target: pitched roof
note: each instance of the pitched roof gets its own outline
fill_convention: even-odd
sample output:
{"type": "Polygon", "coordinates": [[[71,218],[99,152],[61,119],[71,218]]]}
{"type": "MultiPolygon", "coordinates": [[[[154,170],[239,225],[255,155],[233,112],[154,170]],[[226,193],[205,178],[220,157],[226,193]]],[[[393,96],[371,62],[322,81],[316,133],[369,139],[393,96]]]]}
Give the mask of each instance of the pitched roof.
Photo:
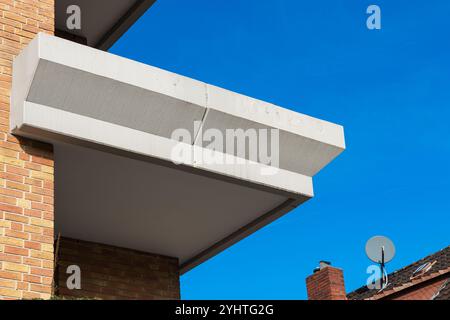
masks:
{"type": "MultiPolygon", "coordinates": [[[[392,273],[388,275],[389,282],[387,286],[383,291],[379,292],[379,290],[370,290],[366,285],[348,294],[347,298],[351,300],[376,299],[380,298],[436,277],[450,272],[450,246],[445,248],[418,261],[392,273]]],[[[450,284],[448,280],[446,285],[444,284],[435,296],[436,300],[444,298],[450,299],[450,284]]]]}
{"type": "Polygon", "coordinates": [[[450,280],[448,279],[441,287],[436,293],[433,298],[433,300],[450,300],[450,280]]]}

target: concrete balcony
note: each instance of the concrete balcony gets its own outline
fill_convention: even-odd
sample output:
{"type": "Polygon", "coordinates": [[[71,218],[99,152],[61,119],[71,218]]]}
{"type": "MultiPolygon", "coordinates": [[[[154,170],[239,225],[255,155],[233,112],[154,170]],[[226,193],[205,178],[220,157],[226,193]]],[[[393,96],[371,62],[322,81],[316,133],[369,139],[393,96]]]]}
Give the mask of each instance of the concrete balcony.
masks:
{"type": "Polygon", "coordinates": [[[55,221],[57,230],[65,236],[176,257],[180,260],[181,271],[185,272],[286,213],[313,196],[312,177],[345,149],[344,135],[342,127],[198,81],[52,36],[39,34],[14,61],[11,118],[11,133],[55,144],[55,188],[55,221]],[[204,134],[208,132],[225,138],[229,130],[277,131],[277,140],[266,141],[269,151],[276,143],[277,161],[266,161],[260,157],[259,148],[256,157],[247,149],[241,153],[226,149],[213,152],[226,162],[203,161],[205,153],[211,155],[215,145],[204,134]],[[174,161],[174,151],[180,148],[186,156],[181,163],[174,161]],[[189,141],[179,141],[175,132],[181,132],[190,137],[189,141]]]}

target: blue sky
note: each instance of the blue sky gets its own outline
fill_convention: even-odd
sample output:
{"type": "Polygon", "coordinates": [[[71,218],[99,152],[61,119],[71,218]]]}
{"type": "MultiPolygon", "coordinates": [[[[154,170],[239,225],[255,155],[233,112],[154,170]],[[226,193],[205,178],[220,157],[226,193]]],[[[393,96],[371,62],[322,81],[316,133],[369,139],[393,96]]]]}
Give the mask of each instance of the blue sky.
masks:
{"type": "Polygon", "coordinates": [[[341,124],[345,127],[347,150],[314,178],[315,198],[181,277],[182,299],[306,299],[305,279],[321,259],[330,260],[336,266],[343,268],[347,291],[365,284],[369,262],[364,253],[366,239],[379,234],[389,236],[396,245],[397,255],[387,268],[392,271],[450,244],[450,1],[374,0],[370,2],[357,0],[302,1],[296,0],[233,0],[221,1],[199,0],[158,0],[154,6],[125,34],[110,51],[120,55],[232,90],[316,117],[341,124]],[[366,29],[366,7],[371,4],[380,5],[382,17],[382,30],[366,29]]]}

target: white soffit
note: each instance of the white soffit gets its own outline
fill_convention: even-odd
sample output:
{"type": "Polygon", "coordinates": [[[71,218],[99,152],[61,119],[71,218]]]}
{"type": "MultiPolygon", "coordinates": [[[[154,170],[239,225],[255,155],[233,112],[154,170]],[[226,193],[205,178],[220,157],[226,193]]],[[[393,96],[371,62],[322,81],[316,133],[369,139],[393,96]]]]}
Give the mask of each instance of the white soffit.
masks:
{"type": "MultiPolygon", "coordinates": [[[[169,239],[145,237],[143,233],[135,239],[131,235],[124,244],[135,248],[180,257],[183,272],[189,269],[266,224],[313,196],[312,177],[345,149],[343,127],[301,114],[195,80],[59,38],[40,33],[14,61],[13,76],[11,122],[12,133],[57,144],[76,144],[99,150],[147,162],[149,172],[161,166],[166,168],[168,176],[175,177],[171,184],[177,184],[177,171],[181,182],[185,171],[191,175],[193,188],[200,183],[195,175],[211,178],[211,190],[218,189],[214,183],[223,183],[222,202],[240,202],[232,187],[259,190],[248,195],[250,208],[243,204],[244,211],[222,225],[224,234],[217,231],[215,237],[205,234],[190,246],[169,239]],[[199,139],[202,133],[212,128],[224,133],[228,129],[279,129],[280,168],[275,175],[264,175],[261,170],[269,167],[246,156],[245,162],[229,165],[200,163],[194,158],[180,166],[171,162],[171,153],[177,142],[171,138],[172,131],[182,128],[186,129],[195,141],[187,147],[194,156],[204,151],[208,146],[199,139]],[[161,241],[160,248],[146,247],[143,243],[157,243],[161,241]],[[176,251],[178,245],[186,250],[176,251]],[[201,123],[196,128],[194,122],[201,123]]],[[[202,201],[204,206],[185,208],[190,212],[198,212],[199,223],[222,213],[214,207],[213,201],[202,201]],[[206,219],[205,213],[213,215],[206,219]]],[[[105,231],[104,242],[114,242],[114,238],[105,231]]],[[[67,232],[73,236],[78,235],[76,229],[67,232]]],[[[86,230],[82,225],[84,220],[80,218],[79,227],[86,230]]],[[[66,213],[64,221],[71,221],[66,213]]],[[[103,242],[96,238],[87,240],[103,242]]],[[[204,228],[214,227],[205,223],[204,228]]],[[[89,211],[86,207],[79,210],[89,211]]]]}
{"type": "Polygon", "coordinates": [[[114,44],[141,16],[147,10],[152,6],[155,0],[55,0],[55,23],[56,33],[63,32],[69,35],[79,37],[85,39],[87,45],[103,50],[106,50],[114,44]],[[67,25],[67,20],[72,16],[73,12],[70,7],[74,5],[79,6],[81,15],[81,29],[69,29],[67,25]]]}
{"type": "MultiPolygon", "coordinates": [[[[250,234],[255,220],[276,208],[287,210],[295,206],[294,202],[285,195],[257,189],[151,163],[137,160],[78,146],[57,144],[55,150],[55,231],[67,237],[139,250],[178,258],[184,272],[204,260],[212,253],[210,249],[225,238],[227,246],[235,242],[241,237],[250,234]],[[233,234],[244,226],[248,227],[229,239],[226,239],[233,234]]],[[[270,214],[270,219],[280,216],[283,211],[270,214]]],[[[303,197],[297,204],[309,198],[303,197]]],[[[259,223],[268,224],[269,219],[259,223]]]]}

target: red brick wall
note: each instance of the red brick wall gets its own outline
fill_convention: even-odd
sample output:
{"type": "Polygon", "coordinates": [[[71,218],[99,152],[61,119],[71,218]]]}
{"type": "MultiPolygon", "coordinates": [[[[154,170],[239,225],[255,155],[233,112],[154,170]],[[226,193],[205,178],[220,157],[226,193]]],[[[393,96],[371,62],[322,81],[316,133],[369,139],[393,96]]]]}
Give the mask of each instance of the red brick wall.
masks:
{"type": "Polygon", "coordinates": [[[12,78],[12,61],[38,32],[42,31],[53,34],[54,30],[54,0],[0,0],[0,299],[50,298],[53,269],[53,188],[53,154],[51,146],[14,137],[9,132],[10,97],[12,78]]]}
{"type": "Polygon", "coordinates": [[[329,266],[321,269],[310,276],[306,279],[308,298],[310,300],[346,300],[345,288],[343,274],[342,270],[334,267],[329,266]]]}
{"type": "Polygon", "coordinates": [[[121,248],[89,242],[65,238],[61,238],[58,253],[58,294],[62,296],[108,299],[180,299],[178,259],[121,248]],[[66,272],[69,265],[78,265],[81,270],[81,290],[68,289],[66,283],[68,276],[66,272]]]}

